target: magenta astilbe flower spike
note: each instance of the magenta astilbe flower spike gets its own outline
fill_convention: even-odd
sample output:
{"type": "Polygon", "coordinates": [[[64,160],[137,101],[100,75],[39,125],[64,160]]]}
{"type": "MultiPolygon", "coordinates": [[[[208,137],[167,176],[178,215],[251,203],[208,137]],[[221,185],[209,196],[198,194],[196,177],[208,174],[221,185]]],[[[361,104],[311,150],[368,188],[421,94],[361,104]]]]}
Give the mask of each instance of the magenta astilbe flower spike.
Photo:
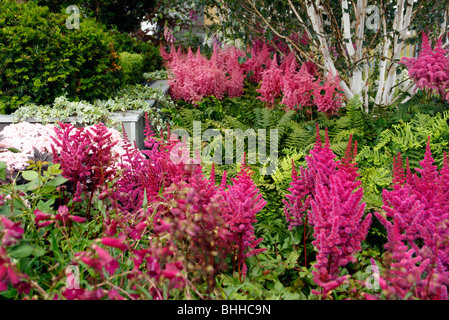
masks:
{"type": "Polygon", "coordinates": [[[400,62],[406,66],[408,70],[409,76],[415,83],[418,88],[434,93],[438,93],[443,98],[447,99],[445,90],[449,81],[449,60],[447,56],[447,52],[443,47],[441,38],[438,39],[433,49],[432,48],[428,35],[422,31],[422,49],[417,58],[411,58],[403,57],[400,62]]]}
{"type": "Polygon", "coordinates": [[[266,250],[263,248],[256,248],[263,240],[262,238],[256,239],[254,232],[254,228],[253,224],[257,221],[256,216],[264,207],[266,203],[251,177],[250,170],[244,159],[241,170],[235,178],[231,179],[233,184],[227,186],[227,190],[222,190],[221,193],[226,205],[223,211],[223,216],[229,228],[234,244],[235,249],[237,252],[237,265],[239,272],[239,276],[246,276],[246,258],[250,256],[258,254],[266,250]]]}
{"type": "Polygon", "coordinates": [[[289,230],[291,230],[295,227],[302,225],[303,223],[304,214],[310,209],[311,196],[314,192],[313,187],[314,187],[313,178],[310,173],[310,171],[300,166],[300,176],[298,176],[293,160],[292,161],[292,180],[288,189],[287,189],[291,194],[286,194],[286,199],[282,200],[284,204],[284,213],[286,220],[289,225],[289,230]]]}
{"type": "Polygon", "coordinates": [[[304,63],[298,71],[294,71],[288,68],[283,78],[283,98],[281,102],[289,110],[298,109],[302,107],[307,107],[312,105],[312,96],[317,87],[314,76],[313,76],[307,71],[307,67],[304,63]]]}
{"type": "Polygon", "coordinates": [[[371,224],[371,213],[363,218],[366,204],[362,202],[363,192],[358,176],[355,160],[357,153],[357,141],[353,145],[351,136],[344,156],[340,161],[335,160],[336,156],[331,149],[327,127],[325,131],[325,141],[323,146],[317,123],[315,145],[306,158],[308,169],[301,168],[301,174],[299,178],[293,165],[290,193],[286,198],[284,210],[290,229],[295,226],[301,224],[303,216],[307,212],[308,220],[313,227],[313,239],[312,243],[317,251],[313,274],[315,283],[322,287],[321,291],[312,291],[326,299],[327,292],[343,284],[346,278],[339,275],[340,268],[351,262],[355,262],[355,254],[361,250],[361,244],[365,239],[371,224]]]}
{"type": "MultiPolygon", "coordinates": [[[[404,236],[400,226],[396,220],[392,223],[378,213],[374,213],[387,229],[388,243],[384,246],[387,250],[387,254],[385,258],[385,266],[380,275],[379,282],[381,288],[384,295],[384,299],[409,299],[432,300],[448,300],[447,287],[449,280],[447,276],[437,272],[435,268],[436,257],[430,248],[425,245],[420,248],[416,245],[408,246],[403,242],[404,236]]],[[[379,299],[376,295],[370,298],[379,299]]]]}
{"type": "Polygon", "coordinates": [[[371,214],[369,214],[363,219],[364,211],[366,204],[361,202],[363,195],[363,189],[359,188],[356,190],[348,188],[345,184],[346,179],[343,175],[341,170],[329,178],[329,187],[319,182],[316,187],[316,194],[311,203],[314,225],[314,234],[315,240],[312,242],[317,250],[317,261],[313,268],[317,269],[313,272],[315,279],[320,283],[324,283],[338,279],[339,267],[344,266],[348,263],[355,261],[354,254],[361,249],[361,243],[366,237],[371,221],[371,214]]]}
{"type": "MultiPolygon", "coordinates": [[[[412,174],[407,158],[406,177],[400,176],[394,180],[404,182],[403,184],[397,183],[391,191],[383,190],[384,208],[387,217],[376,214],[381,223],[386,227],[389,234],[389,241],[387,246],[399,246],[398,241],[402,241],[404,245],[410,246],[414,250],[413,254],[425,261],[428,257],[432,262],[428,271],[439,277],[449,277],[449,232],[448,189],[445,183],[449,172],[446,156],[445,155],[442,168],[439,173],[431,152],[429,136],[427,143],[424,158],[420,163],[420,168],[416,168],[416,174],[412,174]],[[427,254],[423,255],[425,250],[427,254]]],[[[402,171],[397,163],[395,172],[402,171]]]]}
{"type": "MultiPolygon", "coordinates": [[[[322,86],[316,86],[313,93],[314,99],[314,103],[317,107],[318,111],[322,112],[328,116],[336,114],[338,110],[342,107],[343,103],[343,98],[342,89],[340,85],[340,80],[339,75],[335,76],[330,73],[329,72],[322,86]],[[324,95],[320,93],[324,90],[324,95]]],[[[316,82],[320,82],[319,78],[316,82]]]]}
{"type": "Polygon", "coordinates": [[[74,187],[74,202],[82,202],[81,195],[86,192],[92,193],[107,181],[112,179],[117,171],[113,167],[119,155],[112,151],[117,142],[111,139],[111,134],[105,126],[101,124],[94,125],[88,128],[76,128],[70,124],[60,123],[61,129],[55,127],[56,137],[52,137],[54,144],[52,145],[53,157],[55,163],[59,163],[63,171],[62,175],[70,181],[74,187]]]}
{"type": "Polygon", "coordinates": [[[280,97],[283,85],[283,76],[282,71],[279,67],[277,61],[277,56],[275,53],[269,68],[265,69],[262,73],[262,79],[260,89],[255,90],[262,95],[257,98],[263,101],[268,102],[270,104],[274,104],[276,98],[280,97]]]}
{"type": "MultiPolygon", "coordinates": [[[[122,209],[128,212],[132,212],[141,209],[145,196],[148,203],[154,203],[156,200],[161,201],[160,193],[165,196],[168,188],[174,183],[177,184],[188,181],[192,173],[184,163],[191,162],[190,156],[178,163],[172,162],[171,155],[172,151],[174,152],[179,145],[179,141],[168,140],[167,142],[161,132],[161,138],[157,141],[150,125],[146,114],[146,124],[145,133],[147,150],[140,151],[127,145],[125,154],[122,157],[121,167],[122,173],[115,184],[116,190],[113,195],[122,209]]],[[[171,135],[169,129],[167,134],[171,135]]]]}
{"type": "MultiPolygon", "coordinates": [[[[304,214],[310,210],[310,202],[316,194],[315,188],[318,180],[327,185],[330,176],[336,172],[337,168],[336,156],[331,149],[330,146],[327,127],[325,131],[325,142],[324,147],[321,138],[318,123],[316,125],[316,138],[314,147],[305,158],[309,168],[300,167],[300,176],[298,176],[295,166],[292,166],[292,181],[288,190],[290,192],[283,201],[284,205],[284,213],[290,230],[297,226],[302,225],[302,221],[304,214]]],[[[309,213],[309,220],[311,225],[313,225],[313,213],[309,213]]]]}

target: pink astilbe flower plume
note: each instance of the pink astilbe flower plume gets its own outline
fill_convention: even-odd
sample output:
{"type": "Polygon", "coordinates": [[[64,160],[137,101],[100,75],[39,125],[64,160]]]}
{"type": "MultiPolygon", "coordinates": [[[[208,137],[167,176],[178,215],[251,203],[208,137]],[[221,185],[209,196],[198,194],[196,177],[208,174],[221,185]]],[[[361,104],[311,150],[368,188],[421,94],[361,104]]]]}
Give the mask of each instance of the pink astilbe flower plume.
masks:
{"type": "Polygon", "coordinates": [[[317,252],[313,274],[315,283],[322,287],[321,291],[313,290],[314,293],[326,298],[329,291],[334,289],[344,283],[347,277],[339,276],[340,268],[350,262],[355,262],[355,255],[361,248],[361,243],[366,237],[371,221],[371,213],[364,218],[363,217],[366,204],[362,202],[363,190],[360,186],[355,159],[357,152],[357,141],[352,146],[352,135],[349,140],[345,155],[339,162],[335,160],[336,156],[330,147],[328,133],[326,128],[324,147],[322,142],[317,124],[315,145],[306,158],[308,169],[301,170],[301,178],[296,176],[296,171],[293,166],[291,189],[285,204],[284,210],[290,229],[302,223],[301,220],[306,212],[308,220],[313,227],[313,244],[317,252]]]}
{"type": "Polygon", "coordinates": [[[103,184],[114,177],[116,171],[114,167],[115,162],[118,158],[118,153],[113,149],[117,142],[111,138],[112,133],[102,124],[98,124],[88,128],[76,128],[70,124],[59,123],[60,128],[55,127],[55,137],[52,137],[53,141],[52,149],[54,162],[59,163],[63,171],[62,175],[73,185],[74,191],[74,202],[82,202],[81,196],[86,193],[92,194],[103,184]]]}
{"type": "Polygon", "coordinates": [[[447,52],[443,47],[441,38],[438,39],[433,49],[432,48],[431,43],[427,34],[422,31],[422,49],[417,58],[411,57],[412,58],[403,57],[400,62],[406,66],[408,70],[409,76],[416,84],[417,88],[438,94],[443,98],[448,99],[445,92],[449,79],[449,60],[447,56],[447,52]]]}
{"type": "Polygon", "coordinates": [[[241,170],[238,174],[236,178],[231,179],[233,183],[232,185],[227,185],[227,190],[222,190],[221,194],[226,205],[223,209],[223,216],[229,228],[237,255],[237,266],[240,278],[246,276],[247,267],[245,261],[247,257],[258,254],[266,250],[265,248],[256,248],[263,240],[262,238],[256,239],[254,232],[254,228],[253,224],[257,221],[256,216],[265,206],[266,202],[252,180],[250,170],[244,159],[241,170]]]}
{"type": "Polygon", "coordinates": [[[182,181],[187,181],[191,174],[190,170],[186,170],[185,162],[191,161],[190,158],[182,160],[178,163],[173,162],[171,158],[171,153],[176,151],[179,146],[179,141],[171,140],[166,141],[162,132],[159,140],[156,139],[154,133],[151,129],[147,115],[145,115],[146,119],[146,125],[144,133],[146,138],[145,145],[147,149],[141,152],[135,148],[131,148],[129,144],[125,147],[126,152],[122,157],[122,161],[120,165],[122,172],[115,184],[116,190],[112,196],[118,203],[123,211],[130,212],[141,209],[145,196],[149,204],[157,201],[160,197],[160,193],[165,194],[167,188],[173,183],[179,183],[182,181]]]}
{"type": "MultiPolygon", "coordinates": [[[[338,110],[342,107],[343,103],[344,96],[340,84],[340,80],[339,75],[335,76],[330,73],[329,72],[322,86],[316,86],[313,93],[314,99],[314,103],[317,107],[318,111],[322,112],[328,116],[336,114],[338,110]]],[[[319,78],[316,82],[320,82],[319,78]]]]}
{"type": "MultiPolygon", "coordinates": [[[[312,105],[312,95],[316,89],[316,85],[315,78],[308,72],[307,65],[303,64],[298,72],[293,67],[287,68],[282,81],[283,87],[282,86],[283,96],[281,104],[285,105],[287,110],[293,110],[298,109],[302,107],[307,107],[312,105]]],[[[292,63],[296,63],[295,59],[292,63]]]]}
{"type": "MultiPolygon", "coordinates": [[[[445,275],[438,273],[435,269],[436,257],[430,248],[425,245],[420,248],[414,245],[410,247],[403,242],[404,236],[396,219],[393,224],[378,213],[374,213],[387,229],[388,237],[388,243],[385,245],[387,252],[384,263],[385,267],[381,272],[379,280],[379,284],[385,299],[391,299],[448,300],[447,286],[449,283],[449,278],[445,275]]],[[[366,295],[368,299],[380,299],[380,297],[372,295],[366,295]]]]}
{"type": "MultiPolygon", "coordinates": [[[[316,187],[316,195],[314,199],[311,203],[311,220],[313,220],[314,234],[315,239],[312,243],[317,248],[317,255],[313,273],[317,284],[322,283],[339,280],[339,267],[344,266],[350,262],[355,262],[355,253],[361,249],[361,243],[366,237],[371,221],[371,214],[369,214],[363,219],[364,211],[366,204],[361,202],[363,195],[363,189],[359,188],[355,190],[351,186],[347,184],[347,178],[340,169],[336,174],[332,175],[329,180],[329,188],[319,182],[316,187]]],[[[324,298],[326,296],[326,292],[321,292],[324,298]]]]}
{"type": "Polygon", "coordinates": [[[177,51],[172,47],[169,55],[164,49],[161,53],[168,71],[168,82],[170,86],[170,94],[175,99],[182,100],[193,103],[198,103],[203,97],[210,96],[214,96],[219,99],[223,99],[225,95],[232,97],[239,96],[243,93],[244,79],[244,70],[238,61],[238,57],[245,55],[236,48],[226,48],[223,50],[215,46],[210,60],[203,56],[198,49],[197,53],[193,54],[192,49],[189,47],[186,54],[182,53],[180,47],[177,51]]]}
{"type": "Polygon", "coordinates": [[[397,160],[394,169],[394,185],[391,191],[383,190],[383,196],[385,205],[382,207],[387,216],[376,213],[377,218],[387,228],[389,242],[385,246],[393,256],[394,263],[402,270],[409,270],[411,282],[407,283],[398,282],[398,278],[389,279],[394,276],[389,272],[384,276],[388,285],[387,292],[392,292],[394,297],[403,298],[413,284],[412,296],[421,299],[431,299],[447,296],[446,289],[449,272],[449,230],[448,226],[449,220],[448,201],[449,197],[447,185],[448,169],[446,156],[444,156],[443,166],[439,173],[432,156],[430,138],[429,136],[427,143],[424,158],[420,163],[420,168],[415,168],[416,174],[412,174],[408,162],[405,176],[399,160],[397,160]],[[395,252],[405,254],[407,253],[408,258],[394,257],[395,252]],[[409,266],[405,265],[406,261],[410,261],[409,266]],[[426,270],[417,269],[417,265],[426,270]],[[409,258],[413,255],[413,259],[409,258]]]}
{"type": "Polygon", "coordinates": [[[280,97],[283,85],[283,72],[279,67],[277,61],[277,57],[275,53],[270,66],[270,67],[262,71],[262,80],[260,89],[255,90],[262,95],[257,98],[270,104],[274,104],[276,98],[280,97]]]}

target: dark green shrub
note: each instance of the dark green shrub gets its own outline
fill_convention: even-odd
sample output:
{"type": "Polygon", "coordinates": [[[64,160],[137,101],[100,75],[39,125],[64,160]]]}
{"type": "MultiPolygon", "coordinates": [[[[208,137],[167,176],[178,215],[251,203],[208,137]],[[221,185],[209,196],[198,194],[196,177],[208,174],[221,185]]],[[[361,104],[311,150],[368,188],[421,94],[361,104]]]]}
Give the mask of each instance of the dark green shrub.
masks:
{"type": "Polygon", "coordinates": [[[102,25],[86,18],[81,19],[79,29],[67,29],[66,24],[67,14],[51,13],[47,7],[41,7],[31,2],[17,5],[14,1],[0,0],[0,113],[9,113],[22,104],[30,102],[38,104],[47,104],[52,102],[56,96],[64,95],[73,100],[89,100],[107,98],[121,86],[122,73],[119,66],[119,58],[114,47],[114,39],[102,25]]]}
{"type": "Polygon", "coordinates": [[[137,53],[143,55],[143,72],[151,72],[159,70],[163,68],[163,60],[160,54],[159,48],[155,46],[149,42],[142,41],[132,37],[127,34],[114,31],[113,33],[116,41],[115,46],[117,52],[122,52],[137,53]]]}
{"type": "Polygon", "coordinates": [[[143,71],[143,62],[144,58],[143,55],[135,53],[130,53],[125,51],[119,53],[120,61],[120,65],[122,69],[123,75],[123,82],[126,84],[133,84],[140,83],[144,77],[142,77],[143,71]]]}

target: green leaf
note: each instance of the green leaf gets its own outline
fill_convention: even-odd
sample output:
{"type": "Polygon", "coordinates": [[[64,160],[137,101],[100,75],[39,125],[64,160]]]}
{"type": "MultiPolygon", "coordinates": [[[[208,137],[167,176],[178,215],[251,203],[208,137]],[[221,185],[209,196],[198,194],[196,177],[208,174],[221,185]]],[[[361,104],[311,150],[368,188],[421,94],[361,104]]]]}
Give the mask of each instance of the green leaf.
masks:
{"type": "Polygon", "coordinates": [[[0,295],[7,299],[13,299],[16,295],[17,294],[17,290],[13,288],[11,288],[6,291],[0,292],[0,295]]]}
{"type": "Polygon", "coordinates": [[[24,258],[29,256],[33,253],[34,249],[35,248],[29,245],[23,244],[15,247],[10,251],[10,255],[15,258],[24,258]]]}
{"type": "Polygon", "coordinates": [[[20,190],[24,192],[31,191],[32,191],[38,188],[39,186],[39,181],[36,179],[24,185],[18,186],[18,190],[21,186],[20,190]]]}
{"type": "Polygon", "coordinates": [[[39,177],[38,173],[35,171],[28,170],[23,172],[22,171],[22,176],[25,180],[32,181],[38,179],[39,177]]]}
{"type": "Polygon", "coordinates": [[[32,253],[32,255],[36,257],[40,257],[46,254],[47,250],[41,247],[37,246],[38,247],[35,247],[32,253]]]}
{"type": "Polygon", "coordinates": [[[11,147],[6,149],[14,153],[20,153],[21,151],[15,148],[11,147]]]}
{"type": "Polygon", "coordinates": [[[247,58],[245,57],[239,57],[238,60],[239,63],[242,64],[246,62],[247,58]]]}
{"type": "Polygon", "coordinates": [[[53,198],[45,202],[41,200],[38,202],[37,207],[40,211],[45,212],[51,212],[52,210],[52,206],[55,202],[55,199],[53,198]]]}
{"type": "Polygon", "coordinates": [[[48,172],[49,173],[53,175],[57,175],[62,173],[62,170],[60,168],[60,164],[58,163],[56,164],[52,164],[54,165],[49,166],[47,170],[48,172]]]}
{"type": "Polygon", "coordinates": [[[142,208],[144,208],[144,210],[147,206],[148,202],[146,193],[146,189],[144,189],[144,196],[142,204],[142,208]]]}
{"type": "Polygon", "coordinates": [[[45,185],[46,186],[58,186],[63,184],[69,180],[67,179],[62,176],[55,176],[54,178],[48,181],[45,185]]]}

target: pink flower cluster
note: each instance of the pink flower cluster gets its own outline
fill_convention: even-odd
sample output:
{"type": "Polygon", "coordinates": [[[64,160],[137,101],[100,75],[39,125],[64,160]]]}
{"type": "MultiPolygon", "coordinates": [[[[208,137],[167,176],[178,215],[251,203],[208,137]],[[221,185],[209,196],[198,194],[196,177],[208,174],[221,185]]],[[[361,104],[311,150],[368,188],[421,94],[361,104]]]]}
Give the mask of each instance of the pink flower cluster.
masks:
{"type": "Polygon", "coordinates": [[[305,213],[313,229],[314,240],[312,242],[317,252],[313,273],[315,283],[322,287],[322,292],[313,291],[326,297],[328,291],[342,284],[346,278],[339,276],[339,268],[350,262],[355,262],[355,253],[361,250],[361,243],[365,238],[371,223],[371,215],[369,214],[363,219],[365,204],[361,202],[363,195],[363,190],[360,186],[361,182],[357,180],[358,175],[356,165],[354,161],[357,151],[357,142],[352,148],[352,135],[349,141],[345,156],[339,161],[335,161],[335,156],[330,147],[328,135],[326,130],[324,147],[322,144],[317,124],[317,138],[314,148],[306,158],[308,169],[301,168],[301,177],[297,176],[296,169],[292,173],[291,194],[287,196],[284,209],[287,220],[290,224],[290,229],[301,224],[305,213]]]}
{"type": "Polygon", "coordinates": [[[74,186],[74,202],[82,202],[81,195],[85,192],[93,192],[107,181],[112,179],[116,174],[116,163],[120,156],[115,148],[119,140],[113,139],[111,130],[101,124],[97,124],[87,128],[83,127],[77,128],[70,124],[59,123],[60,128],[54,126],[55,136],[51,137],[53,141],[52,150],[54,162],[59,163],[64,175],[74,186]]]}
{"type": "Polygon", "coordinates": [[[423,32],[422,35],[422,49],[417,58],[412,57],[412,58],[403,57],[400,62],[408,68],[410,78],[414,81],[417,87],[423,90],[427,90],[430,92],[439,94],[444,99],[449,100],[448,85],[449,87],[449,59],[447,50],[442,47],[442,38],[438,39],[433,49],[427,34],[423,32]]]}
{"type": "MultiPolygon", "coordinates": [[[[0,161],[6,162],[9,171],[17,171],[27,169],[29,157],[33,157],[35,149],[41,153],[52,153],[52,149],[53,139],[56,135],[54,129],[56,125],[48,124],[44,125],[37,123],[20,122],[6,126],[0,133],[1,138],[0,143],[0,161]],[[19,152],[8,150],[8,148],[12,148],[18,150],[19,152]]],[[[120,155],[124,154],[123,145],[123,140],[116,129],[107,128],[112,140],[117,142],[113,150],[120,155]]],[[[89,126],[85,129],[92,133],[94,126],[89,126]]],[[[58,146],[55,146],[57,151],[58,146]]]]}
{"type": "Polygon", "coordinates": [[[35,148],[42,153],[44,152],[51,153],[52,136],[54,136],[53,125],[50,124],[44,125],[37,123],[19,122],[21,123],[12,124],[5,127],[0,134],[2,138],[0,141],[0,146],[3,148],[0,153],[0,161],[6,162],[9,171],[25,169],[28,166],[27,161],[33,156],[35,148]],[[21,151],[17,153],[6,149],[7,148],[13,148],[21,151]]]}
{"type": "Polygon", "coordinates": [[[22,239],[24,231],[22,227],[20,227],[21,222],[14,222],[2,215],[0,215],[0,229],[1,241],[0,250],[0,292],[8,290],[8,284],[10,284],[17,289],[19,293],[28,293],[30,290],[30,286],[28,276],[20,271],[14,262],[10,259],[6,250],[6,247],[12,246],[22,239]]]}
{"type": "Polygon", "coordinates": [[[240,65],[238,59],[242,54],[239,50],[233,47],[228,47],[222,51],[216,45],[210,60],[203,56],[199,50],[194,54],[189,46],[186,54],[182,53],[181,48],[175,49],[173,45],[168,55],[161,46],[161,53],[169,72],[168,80],[171,95],[174,99],[183,100],[194,103],[200,101],[203,97],[212,96],[221,99],[226,95],[231,97],[240,96],[243,92],[244,71],[240,65]]]}
{"type": "Polygon", "coordinates": [[[284,105],[286,110],[293,110],[305,107],[316,106],[318,111],[322,112],[328,115],[334,115],[342,106],[344,97],[339,82],[340,78],[329,73],[323,81],[319,76],[315,78],[316,72],[316,67],[313,63],[309,62],[304,63],[298,71],[298,65],[294,54],[291,52],[279,66],[277,62],[277,58],[276,53],[266,69],[262,72],[261,87],[257,90],[261,95],[259,99],[266,102],[270,105],[274,105],[278,97],[280,100],[280,104],[284,105]]]}
{"type": "Polygon", "coordinates": [[[259,254],[266,250],[263,248],[256,248],[264,238],[255,239],[253,223],[257,222],[256,215],[265,207],[266,203],[251,177],[251,171],[244,161],[241,169],[236,178],[232,179],[233,185],[227,185],[227,189],[222,188],[221,193],[223,202],[222,213],[227,224],[233,240],[235,249],[238,253],[237,259],[239,275],[246,276],[247,268],[245,261],[247,257],[259,254]]]}
{"type": "MultiPolygon", "coordinates": [[[[400,153],[395,157],[393,170],[394,174],[393,185],[393,190],[383,190],[383,196],[385,205],[381,208],[385,211],[386,217],[376,212],[376,216],[386,228],[388,232],[389,241],[386,246],[387,250],[393,254],[393,260],[397,267],[412,274],[418,265],[426,270],[425,274],[417,270],[414,282],[420,283],[424,279],[421,275],[427,274],[427,284],[430,280],[435,288],[437,297],[443,294],[447,297],[446,289],[442,287],[449,284],[449,192],[448,184],[449,180],[449,166],[445,152],[443,166],[439,172],[431,153],[429,136],[424,157],[420,163],[421,167],[415,169],[416,173],[412,173],[407,162],[406,168],[404,169],[400,153]],[[409,260],[394,256],[394,252],[400,249],[409,256],[409,260]]],[[[405,294],[406,288],[411,289],[414,283],[402,284],[394,290],[390,288],[394,295],[403,298],[405,294]]],[[[429,288],[423,285],[415,288],[414,297],[426,297],[430,299],[435,295],[427,296],[429,288]]],[[[386,283],[395,283],[394,276],[388,273],[383,276],[386,283]]]]}

